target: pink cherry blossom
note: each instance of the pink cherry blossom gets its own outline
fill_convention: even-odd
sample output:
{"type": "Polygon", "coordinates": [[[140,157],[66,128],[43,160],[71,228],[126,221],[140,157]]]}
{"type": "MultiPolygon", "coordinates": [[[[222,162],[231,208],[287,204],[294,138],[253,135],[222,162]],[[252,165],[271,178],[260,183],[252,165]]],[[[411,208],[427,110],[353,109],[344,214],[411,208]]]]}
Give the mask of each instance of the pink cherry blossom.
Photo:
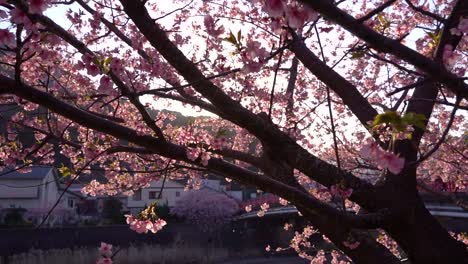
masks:
{"type": "Polygon", "coordinates": [[[10,11],[11,18],[10,18],[13,23],[18,24],[22,24],[26,25],[27,24],[31,24],[31,22],[28,17],[26,13],[25,13],[21,10],[17,8],[15,8],[10,11]]]}
{"type": "Polygon", "coordinates": [[[95,64],[89,64],[89,66],[88,64],[86,68],[87,70],[87,74],[91,75],[92,76],[96,76],[101,73],[99,66],[98,66],[95,64]]]}
{"type": "Polygon", "coordinates": [[[282,0],[265,0],[264,11],[267,13],[272,17],[278,17],[283,15],[284,9],[284,5],[282,0]]]}
{"type": "Polygon", "coordinates": [[[28,0],[29,4],[29,8],[28,11],[33,14],[40,14],[47,9],[48,5],[48,1],[44,0],[28,0]]]}
{"type": "Polygon", "coordinates": [[[93,63],[93,56],[91,54],[87,53],[81,57],[82,60],[85,65],[88,65],[93,63]]]}
{"type": "Polygon", "coordinates": [[[405,160],[392,153],[388,152],[385,152],[380,158],[378,161],[379,166],[384,169],[388,169],[391,173],[396,174],[397,174],[403,169],[405,162],[405,160]]]}
{"type": "Polygon", "coordinates": [[[15,45],[15,38],[14,34],[9,31],[10,30],[4,29],[0,29],[0,44],[2,45],[6,45],[11,47],[15,45]]]}
{"type": "Polygon", "coordinates": [[[112,80],[107,75],[103,75],[100,80],[100,84],[98,88],[99,91],[104,93],[109,94],[111,91],[112,93],[113,84],[112,80]]]}
{"type": "Polygon", "coordinates": [[[216,37],[224,33],[224,27],[222,26],[220,26],[216,28],[215,22],[212,16],[208,15],[207,14],[204,18],[204,23],[206,30],[208,34],[214,37],[216,37]]]}
{"type": "Polygon", "coordinates": [[[260,209],[257,213],[258,218],[259,217],[261,217],[265,216],[266,212],[267,211],[261,210],[260,209]]]}
{"type": "Polygon", "coordinates": [[[457,27],[450,29],[451,34],[461,36],[468,33],[468,18],[462,18],[460,21],[460,22],[457,27]]]}
{"type": "Polygon", "coordinates": [[[246,48],[243,52],[244,64],[243,70],[247,72],[255,72],[259,71],[265,60],[268,55],[268,53],[265,48],[262,47],[260,42],[256,41],[250,41],[249,43],[248,41],[246,48]]]}
{"type": "Polygon", "coordinates": [[[101,242],[101,244],[99,250],[100,254],[103,256],[107,257],[111,257],[112,255],[112,245],[110,244],[106,244],[108,243],[101,242]]]}
{"type": "Polygon", "coordinates": [[[123,73],[124,69],[124,67],[122,61],[118,58],[113,58],[110,63],[110,68],[115,74],[120,75],[123,73]]]}
{"type": "Polygon", "coordinates": [[[206,152],[203,152],[201,156],[201,163],[205,166],[207,166],[209,161],[211,158],[211,157],[210,153],[206,152]]]}
{"type": "Polygon", "coordinates": [[[360,151],[360,156],[365,159],[371,159],[369,160],[376,159],[382,155],[383,151],[377,143],[373,141],[371,141],[363,145],[360,151]]]}
{"type": "Polygon", "coordinates": [[[187,148],[186,150],[186,154],[188,159],[194,161],[199,157],[200,153],[200,151],[198,149],[194,148],[187,148]]]}
{"type": "Polygon", "coordinates": [[[388,169],[392,174],[397,174],[403,169],[405,161],[404,158],[401,158],[394,154],[388,151],[386,151],[380,148],[377,143],[372,141],[363,145],[361,149],[360,154],[362,158],[370,160],[376,162],[380,169],[388,169]]]}
{"type": "Polygon", "coordinates": [[[289,203],[287,200],[280,197],[279,199],[279,203],[284,206],[287,206],[289,203]]]}
{"type": "Polygon", "coordinates": [[[112,259],[111,259],[107,257],[102,257],[98,259],[96,263],[97,264],[111,264],[113,263],[112,259]]]}
{"type": "Polygon", "coordinates": [[[286,10],[286,17],[288,21],[289,26],[292,28],[301,28],[304,24],[307,19],[309,14],[302,8],[301,8],[296,5],[294,6],[289,6],[286,10]]]}
{"type": "Polygon", "coordinates": [[[149,219],[145,220],[141,220],[136,218],[132,215],[125,215],[127,224],[129,224],[131,230],[132,230],[140,234],[143,233],[148,233],[148,231],[153,232],[151,233],[156,233],[162,229],[167,223],[162,219],[158,219],[154,221],[152,221],[149,219]]]}

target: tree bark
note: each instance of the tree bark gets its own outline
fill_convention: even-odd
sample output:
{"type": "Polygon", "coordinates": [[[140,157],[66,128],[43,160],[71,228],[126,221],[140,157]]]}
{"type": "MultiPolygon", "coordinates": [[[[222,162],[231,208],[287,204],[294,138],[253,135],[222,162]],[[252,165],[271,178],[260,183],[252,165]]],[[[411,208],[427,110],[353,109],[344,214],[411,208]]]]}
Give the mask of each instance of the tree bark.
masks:
{"type": "Polygon", "coordinates": [[[430,213],[425,207],[423,202],[418,197],[414,209],[410,215],[404,219],[389,226],[385,229],[396,241],[407,254],[412,264],[439,264],[458,263],[463,264],[468,263],[468,251],[466,245],[454,239],[447,231],[430,213]]]}

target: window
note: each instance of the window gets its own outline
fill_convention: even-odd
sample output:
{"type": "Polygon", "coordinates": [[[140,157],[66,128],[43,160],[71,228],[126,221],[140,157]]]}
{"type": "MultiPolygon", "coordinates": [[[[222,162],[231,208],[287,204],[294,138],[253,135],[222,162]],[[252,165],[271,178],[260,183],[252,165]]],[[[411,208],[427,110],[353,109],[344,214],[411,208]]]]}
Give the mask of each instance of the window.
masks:
{"type": "Polygon", "coordinates": [[[176,191],[175,195],[176,197],[180,197],[180,192],[178,191],[176,191]]]}
{"type": "Polygon", "coordinates": [[[158,192],[156,191],[150,191],[149,194],[149,199],[157,199],[158,197],[158,192]]]}
{"type": "Polygon", "coordinates": [[[68,198],[68,207],[70,208],[74,208],[74,200],[72,198],[68,198]]]}
{"type": "Polygon", "coordinates": [[[139,190],[135,191],[133,196],[133,200],[136,201],[141,201],[142,197],[142,193],[140,188],[139,190]]]}

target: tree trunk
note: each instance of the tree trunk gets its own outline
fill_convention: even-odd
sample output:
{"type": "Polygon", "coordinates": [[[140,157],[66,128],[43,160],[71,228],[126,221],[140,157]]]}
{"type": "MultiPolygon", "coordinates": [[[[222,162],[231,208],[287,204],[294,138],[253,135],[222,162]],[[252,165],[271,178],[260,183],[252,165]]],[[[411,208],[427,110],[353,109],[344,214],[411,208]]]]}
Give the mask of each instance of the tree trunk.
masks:
{"type": "Polygon", "coordinates": [[[385,229],[397,242],[407,254],[412,264],[429,264],[433,263],[442,264],[468,264],[468,253],[466,245],[454,239],[447,231],[430,213],[425,207],[422,201],[419,198],[412,214],[401,221],[392,225],[385,229]]]}

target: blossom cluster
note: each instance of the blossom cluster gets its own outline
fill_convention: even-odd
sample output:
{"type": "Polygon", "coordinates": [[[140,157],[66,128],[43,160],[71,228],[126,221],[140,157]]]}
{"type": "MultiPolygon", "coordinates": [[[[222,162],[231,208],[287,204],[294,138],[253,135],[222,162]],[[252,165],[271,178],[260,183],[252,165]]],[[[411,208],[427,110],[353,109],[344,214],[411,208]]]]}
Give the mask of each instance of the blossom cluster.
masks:
{"type": "MultiPolygon", "coordinates": [[[[307,249],[311,247],[311,244],[309,240],[310,236],[312,236],[317,231],[312,228],[312,226],[306,226],[301,233],[300,233],[296,231],[295,234],[290,243],[290,247],[296,251],[300,257],[312,261],[314,260],[314,257],[309,255],[303,248],[307,249]]],[[[317,263],[321,263],[323,262],[315,262],[317,263]]],[[[321,258],[316,260],[317,261],[321,258]]]]}
{"type": "Polygon", "coordinates": [[[404,166],[405,162],[404,158],[399,157],[391,152],[384,150],[374,141],[371,141],[363,145],[361,149],[360,154],[362,158],[376,162],[380,169],[388,169],[391,173],[396,174],[400,173],[404,166]]]}
{"type": "MultiPolygon", "coordinates": [[[[285,18],[288,25],[292,28],[299,28],[303,26],[305,22],[314,20],[318,18],[318,13],[307,6],[301,4],[296,1],[280,0],[269,0],[261,1],[257,0],[252,2],[264,2],[263,10],[271,17],[277,19],[285,18]]],[[[278,21],[274,21],[274,23],[278,23],[278,21]]]]}
{"type": "Polygon", "coordinates": [[[461,36],[464,34],[468,34],[468,18],[461,18],[459,23],[457,27],[453,28],[450,30],[451,34],[459,36],[461,36]]]}
{"type": "Polygon", "coordinates": [[[154,202],[144,210],[139,213],[137,217],[131,215],[125,215],[127,224],[129,224],[130,228],[138,233],[148,233],[148,231],[155,233],[161,230],[168,223],[162,219],[158,218],[155,211],[156,203],[154,202]]]}
{"type": "Polygon", "coordinates": [[[112,247],[114,247],[110,244],[106,244],[108,243],[101,242],[99,249],[100,256],[96,263],[97,264],[111,264],[113,263],[112,258],[112,247]]]}
{"type": "Polygon", "coordinates": [[[246,48],[242,51],[241,56],[243,60],[244,64],[243,70],[246,72],[255,72],[259,71],[261,67],[266,61],[267,57],[269,54],[267,50],[263,47],[262,46],[260,42],[256,41],[251,41],[247,42],[246,48]]]}
{"type": "Polygon", "coordinates": [[[85,69],[87,70],[87,74],[92,76],[96,76],[101,73],[101,71],[99,67],[96,63],[93,62],[94,58],[94,56],[88,53],[86,53],[86,54],[82,56],[81,61],[78,62],[76,66],[76,69],[79,70],[85,69]]]}
{"type": "Polygon", "coordinates": [[[269,204],[268,203],[264,203],[260,206],[260,210],[257,212],[257,216],[259,217],[263,217],[265,215],[269,208],[269,204]]]}
{"type": "Polygon", "coordinates": [[[161,230],[167,224],[165,220],[159,219],[153,222],[153,221],[148,219],[146,220],[141,220],[137,218],[132,215],[125,215],[127,224],[129,224],[131,230],[132,230],[140,234],[143,233],[148,233],[148,231],[153,232],[151,233],[156,233],[161,230]]]}
{"type": "Polygon", "coordinates": [[[204,17],[204,25],[208,34],[212,36],[216,37],[220,35],[224,32],[224,27],[222,26],[216,27],[216,23],[212,16],[208,15],[204,17]]]}
{"type": "MultiPolygon", "coordinates": [[[[282,25],[287,25],[292,28],[300,28],[308,21],[316,20],[319,14],[307,6],[301,4],[296,1],[278,0],[267,0],[263,1],[257,0],[251,2],[254,4],[258,3],[262,4],[263,9],[270,17],[272,21],[271,23],[271,27],[275,33],[280,33],[282,29],[282,25]]],[[[259,41],[251,40],[247,42],[245,49],[242,50],[241,55],[244,64],[243,71],[248,73],[251,72],[258,72],[262,65],[266,63],[269,52],[263,47],[259,41]]],[[[205,25],[209,34],[218,34],[220,30],[224,29],[220,27],[215,30],[213,25],[205,20],[205,25]]]]}

